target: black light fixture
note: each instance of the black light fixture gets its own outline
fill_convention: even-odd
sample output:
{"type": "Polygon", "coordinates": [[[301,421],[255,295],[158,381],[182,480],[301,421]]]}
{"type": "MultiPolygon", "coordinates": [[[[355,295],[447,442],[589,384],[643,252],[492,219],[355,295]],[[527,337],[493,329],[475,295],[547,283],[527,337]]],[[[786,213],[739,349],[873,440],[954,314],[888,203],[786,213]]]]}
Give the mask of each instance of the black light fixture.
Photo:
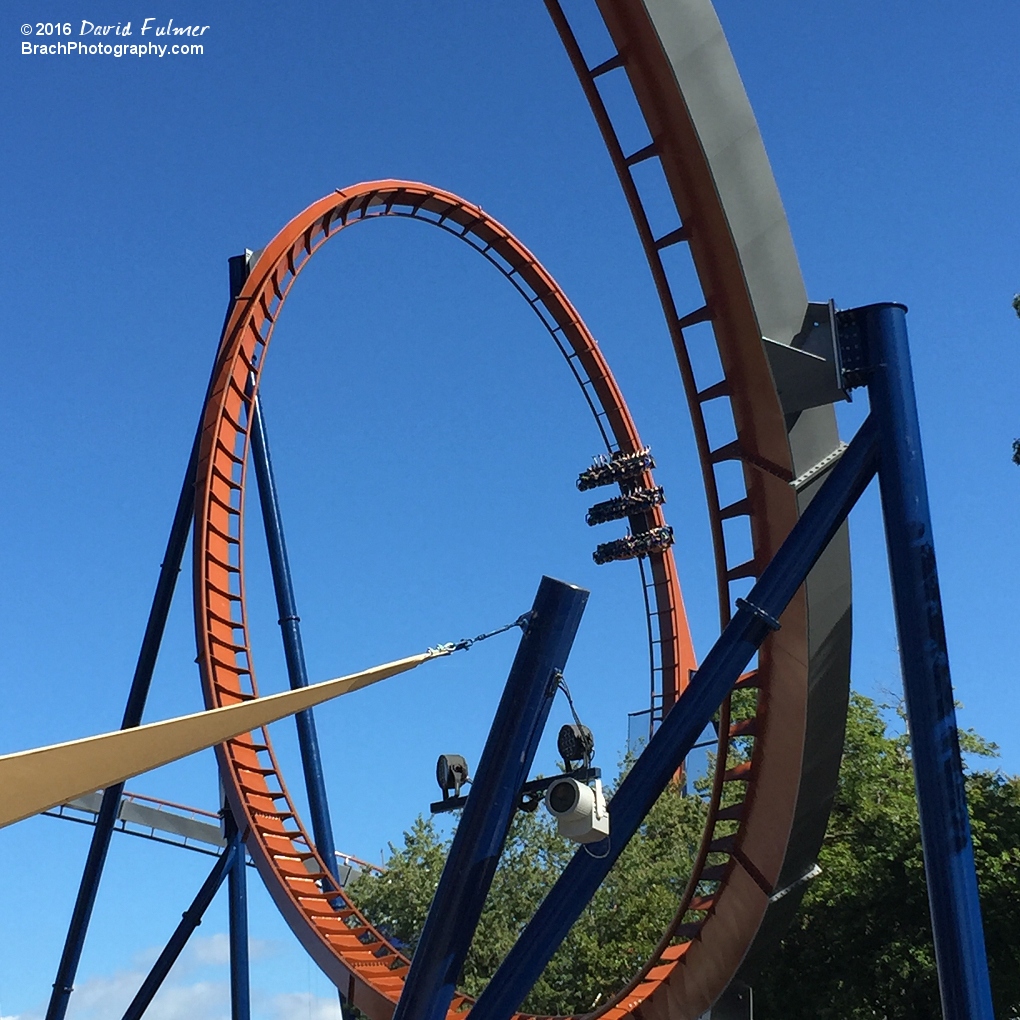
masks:
{"type": "Polygon", "coordinates": [[[465,758],[459,755],[440,755],[437,761],[436,770],[436,779],[443,793],[443,799],[446,800],[451,790],[455,798],[460,796],[461,787],[470,782],[469,770],[465,758]]]}
{"type": "Polygon", "coordinates": [[[574,762],[583,762],[588,768],[594,751],[594,739],[590,729],[582,724],[568,724],[561,727],[558,734],[557,743],[558,750],[563,759],[567,772],[572,771],[574,762]]]}

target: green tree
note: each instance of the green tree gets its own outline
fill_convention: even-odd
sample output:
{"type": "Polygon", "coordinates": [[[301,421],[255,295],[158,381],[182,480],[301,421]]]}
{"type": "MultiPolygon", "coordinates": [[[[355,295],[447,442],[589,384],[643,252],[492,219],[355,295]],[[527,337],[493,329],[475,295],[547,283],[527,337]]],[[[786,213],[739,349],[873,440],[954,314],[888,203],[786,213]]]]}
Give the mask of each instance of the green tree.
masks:
{"type": "MultiPolygon", "coordinates": [[[[674,786],[664,793],[546,969],[524,1005],[525,1010],[546,1014],[584,1012],[624,984],[648,957],[674,913],[699,843],[705,819],[705,805],[699,797],[686,797],[674,786]]],[[[554,823],[543,810],[532,814],[518,811],[462,975],[461,988],[478,995],[578,846],[559,837],[554,823]]],[[[431,820],[418,818],[404,837],[403,847],[391,849],[385,874],[377,878],[361,877],[351,891],[354,899],[378,927],[413,953],[430,901],[439,880],[448,844],[441,840],[431,820]]]]}
{"type": "MultiPolygon", "coordinates": [[[[926,1020],[940,1015],[908,739],[888,733],[879,705],[856,693],[851,700],[841,776],[825,842],[818,858],[822,873],[808,888],[800,913],[777,952],[754,983],[756,1016],[761,1020],[926,1020]]],[[[538,1013],[582,1013],[617,990],[644,962],[673,913],[699,841],[705,815],[703,799],[670,788],[664,793],[533,990],[523,1008],[538,1013]]],[[[968,773],[967,784],[997,1017],[1004,1020],[1020,1017],[1020,780],[987,769],[968,773]]],[[[576,848],[560,839],[547,815],[518,813],[463,973],[462,989],[478,994],[576,848]]],[[[362,878],[351,891],[370,918],[413,952],[448,849],[430,821],[418,819],[388,861],[389,872],[379,878],[362,878]]],[[[965,752],[990,757],[997,750],[970,732],[961,734],[965,752]]]]}
{"type": "MultiPolygon", "coordinates": [[[[941,1015],[908,738],[889,735],[878,705],[856,693],[852,697],[839,785],[819,863],[822,873],[809,887],[798,915],[778,950],[754,985],[757,1013],[767,1020],[926,1020],[941,1015]]],[[[1020,1011],[1020,780],[987,770],[969,773],[967,784],[997,1018],[1012,1020],[1020,1011]]],[[[960,735],[965,752],[992,757],[997,750],[970,731],[960,735]]]]}

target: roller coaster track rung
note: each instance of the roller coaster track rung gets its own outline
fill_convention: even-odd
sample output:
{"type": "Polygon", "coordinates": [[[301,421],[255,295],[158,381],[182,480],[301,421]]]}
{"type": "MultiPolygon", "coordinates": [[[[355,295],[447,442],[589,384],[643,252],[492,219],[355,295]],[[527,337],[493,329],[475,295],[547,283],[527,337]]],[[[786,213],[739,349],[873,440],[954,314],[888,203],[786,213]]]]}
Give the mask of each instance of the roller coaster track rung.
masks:
{"type": "MultiPolygon", "coordinates": [[[[257,814],[263,815],[277,819],[282,819],[296,816],[293,812],[287,811],[280,812],[275,810],[271,811],[256,811],[257,814]]],[[[273,800],[282,799],[288,799],[288,794],[284,791],[267,791],[261,791],[261,795],[273,800]]],[[[304,835],[300,832],[299,835],[304,835]]]]}
{"type": "MultiPolygon", "coordinates": [[[[246,388],[241,386],[232,375],[228,381],[228,385],[235,393],[241,401],[241,405],[246,411],[251,398],[251,394],[246,388]]],[[[243,364],[248,368],[250,373],[254,370],[252,365],[247,359],[243,359],[243,364]]]]}
{"type": "Polygon", "coordinates": [[[713,314],[711,308],[706,304],[676,319],[676,325],[681,331],[701,323],[713,321],[713,314]]]}
{"type": "Polygon", "coordinates": [[[210,618],[216,622],[235,631],[239,630],[243,631],[245,628],[243,621],[227,618],[210,610],[209,614],[210,618]]]}
{"type": "Polygon", "coordinates": [[[268,745],[251,742],[242,737],[236,737],[233,742],[243,748],[254,752],[258,754],[267,752],[269,750],[268,745]]]}
{"type": "Polygon", "coordinates": [[[216,447],[217,451],[223,454],[234,463],[239,466],[243,465],[243,459],[234,453],[225,445],[221,439],[217,438],[216,443],[216,447]]]}
{"type": "MultiPolygon", "coordinates": [[[[216,504],[230,515],[235,515],[239,516],[240,512],[238,507],[227,501],[225,501],[214,491],[210,490],[210,500],[216,504]]],[[[231,490],[232,493],[237,490],[231,490]]]]}
{"type": "Polygon", "coordinates": [[[745,497],[720,509],[719,514],[720,520],[726,520],[741,516],[749,516],[751,512],[751,507],[749,498],[745,497]]]}
{"type": "MultiPolygon", "coordinates": [[[[245,793],[253,797],[269,797],[275,800],[286,798],[290,795],[283,791],[270,791],[263,787],[256,787],[239,779],[241,786],[245,793]]],[[[289,812],[279,814],[266,810],[253,809],[252,813],[265,818],[296,817],[293,813],[289,812]]],[[[282,830],[272,832],[273,835],[286,837],[291,839],[300,838],[304,839],[304,833],[300,830],[282,830]]]]}
{"type": "Polygon", "coordinates": [[[734,440],[710,452],[709,456],[709,460],[713,465],[730,460],[738,460],[742,459],[742,451],[738,440],[734,440]]]}
{"type": "Polygon", "coordinates": [[[625,158],[624,163],[628,168],[658,156],[657,142],[653,141],[625,158]]]}
{"type": "Polygon", "coordinates": [[[237,654],[245,654],[247,650],[246,646],[232,643],[222,638],[215,636],[215,634],[210,634],[210,642],[237,654]]]}
{"type": "Polygon", "coordinates": [[[243,601],[242,596],[238,593],[234,593],[221,588],[213,583],[209,583],[208,586],[210,590],[217,595],[230,601],[239,603],[243,601]]]}
{"type": "Polygon", "coordinates": [[[735,838],[732,834],[714,839],[709,846],[709,853],[721,853],[730,854],[736,844],[735,838]]]}
{"type": "Polygon", "coordinates": [[[610,71],[623,67],[625,63],[624,57],[619,52],[614,55],[593,68],[588,68],[587,73],[591,79],[597,78],[610,71]]]}
{"type": "MultiPolygon", "coordinates": [[[[221,699],[227,699],[230,704],[239,703],[254,700],[255,696],[249,693],[239,691],[235,688],[229,687],[215,680],[214,685],[218,694],[221,699]]],[[[230,668],[221,666],[221,668],[230,668]]]]}
{"type": "Polygon", "coordinates": [[[716,815],[716,821],[732,821],[739,822],[742,820],[745,806],[743,802],[739,802],[719,809],[716,815]]]}
{"type": "Polygon", "coordinates": [[[658,961],[666,963],[674,963],[682,957],[689,947],[689,941],[684,943],[667,945],[662,948],[658,955],[658,961]]]}
{"type": "Polygon", "coordinates": [[[742,675],[734,685],[734,689],[740,689],[757,688],[759,685],[758,671],[756,669],[742,675]]]}
{"type": "Polygon", "coordinates": [[[709,883],[723,881],[726,877],[731,865],[730,861],[724,864],[714,865],[707,866],[701,870],[699,881],[709,883]]]}
{"type": "Polygon", "coordinates": [[[242,467],[241,463],[232,462],[230,466],[232,470],[230,474],[224,472],[215,462],[212,471],[213,477],[218,479],[229,487],[240,489],[241,485],[240,480],[232,476],[234,472],[240,474],[242,467]]]}
{"type": "MultiPolygon", "coordinates": [[[[238,433],[245,433],[247,429],[246,425],[241,423],[234,418],[225,407],[222,412],[223,417],[234,429],[238,433]]],[[[244,404],[242,403],[241,407],[244,408],[244,404]]]]}
{"type": "Polygon", "coordinates": [[[222,560],[210,552],[206,553],[208,560],[225,570],[232,573],[240,573],[240,567],[227,561],[222,560]]]}
{"type": "Polygon", "coordinates": [[[210,532],[225,541],[232,544],[236,545],[240,543],[240,538],[223,531],[210,522],[208,525],[210,532]]]}
{"type": "Polygon", "coordinates": [[[747,719],[740,720],[731,724],[729,730],[729,737],[753,737],[757,735],[757,719],[753,716],[747,719]]]}
{"type": "Polygon", "coordinates": [[[757,576],[757,564],[755,560],[751,559],[729,569],[726,573],[726,580],[731,583],[737,580],[757,576]]]}
{"type": "Polygon", "coordinates": [[[653,245],[656,251],[660,251],[675,244],[690,241],[690,231],[687,226],[682,225],[654,240],[653,245]]]}
{"type": "Polygon", "coordinates": [[[729,381],[724,378],[718,382],[698,392],[697,399],[699,404],[703,404],[716,399],[731,396],[731,387],[729,381]]]}
{"type": "Polygon", "coordinates": [[[723,775],[724,782],[747,782],[751,781],[752,765],[751,761],[742,762],[727,770],[723,775]]]}
{"type": "Polygon", "coordinates": [[[317,856],[314,851],[295,851],[288,853],[283,852],[272,855],[274,860],[281,861],[289,859],[293,859],[299,861],[314,860],[317,856]]]}
{"type": "Polygon", "coordinates": [[[697,912],[707,912],[712,909],[717,899],[716,895],[712,894],[710,895],[693,897],[688,909],[697,912]]]}

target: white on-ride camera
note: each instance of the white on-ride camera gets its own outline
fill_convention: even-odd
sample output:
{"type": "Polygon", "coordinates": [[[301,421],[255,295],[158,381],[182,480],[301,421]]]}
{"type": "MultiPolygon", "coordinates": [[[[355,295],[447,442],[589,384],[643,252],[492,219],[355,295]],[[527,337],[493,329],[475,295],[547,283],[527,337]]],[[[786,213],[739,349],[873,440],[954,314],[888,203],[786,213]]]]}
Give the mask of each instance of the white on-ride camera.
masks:
{"type": "Polygon", "coordinates": [[[609,817],[603,792],[601,780],[596,779],[593,787],[568,777],[563,777],[552,782],[546,791],[545,802],[547,808],[557,821],[559,834],[578,843],[592,843],[600,841],[609,835],[609,817]]]}

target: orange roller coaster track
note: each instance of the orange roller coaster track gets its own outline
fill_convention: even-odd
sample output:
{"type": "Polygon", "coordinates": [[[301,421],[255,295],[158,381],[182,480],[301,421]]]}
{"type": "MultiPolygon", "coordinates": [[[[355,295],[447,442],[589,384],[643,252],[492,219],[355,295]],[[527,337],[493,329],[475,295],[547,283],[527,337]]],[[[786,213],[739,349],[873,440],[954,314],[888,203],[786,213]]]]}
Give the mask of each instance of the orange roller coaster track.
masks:
{"type": "MultiPolygon", "coordinates": [[[[258,257],[228,319],[203,417],[196,491],[195,589],[197,634],[206,700],[211,707],[257,696],[245,607],[242,525],[251,412],[275,323],[297,275],[320,246],[352,224],[387,216],[407,217],[437,226],[469,243],[504,274],[538,314],[576,377],[610,452],[634,453],[643,447],[627,407],[596,342],[554,280],[523,245],[481,209],[449,193],[411,182],[377,181],[338,191],[316,202],[288,224],[258,257]]],[[[758,670],[742,678],[740,686],[757,692],[757,715],[730,724],[728,704],[721,712],[716,773],[709,801],[709,820],[696,861],[672,921],[650,959],[626,988],[597,1011],[613,1020],[662,1003],[668,1015],[681,1017],[717,996],[738,967],[776,890],[796,802],[805,721],[806,616],[802,600],[786,613],[783,630],[763,647],[758,670]],[[728,769],[730,738],[749,738],[755,749],[745,763],[728,769]],[[742,791],[720,807],[725,786],[742,791]]],[[[330,877],[295,809],[265,731],[227,742],[218,753],[231,807],[247,828],[247,846],[273,898],[306,950],[349,1000],[375,1020],[388,1020],[401,991],[409,961],[377,931],[330,877]]],[[[696,665],[671,550],[650,554],[651,578],[644,591],[667,711],[696,665]]],[[[739,510],[777,543],[796,516],[795,492],[779,474],[792,471],[782,448],[767,448],[759,455],[780,468],[758,473],[739,510]]],[[[631,525],[638,532],[665,525],[662,508],[656,505],[631,525]]],[[[451,1016],[470,1008],[471,999],[459,994],[452,1003],[451,1016]]],[[[730,515],[710,498],[710,510],[716,523],[730,515]]],[[[718,462],[717,450],[702,454],[707,471],[718,462]]],[[[740,572],[727,568],[723,580],[732,581],[740,572]]],[[[640,484],[654,485],[649,471],[640,484]]]]}
{"type": "MultiPolygon", "coordinates": [[[[243,513],[251,414],[273,328],[292,285],[310,258],[325,242],[352,224],[387,216],[411,218],[440,227],[467,242],[503,273],[534,309],[562,353],[583,392],[610,453],[634,454],[643,448],[638,432],[598,345],[554,279],[511,233],[477,207],[449,193],[411,182],[379,180],[327,195],[292,220],[260,255],[238,297],[224,332],[203,417],[196,491],[195,594],[197,635],[207,705],[226,705],[258,695],[248,633],[243,577],[243,513]]],[[[247,846],[276,903],[308,952],[354,1004],[377,1020],[387,1018],[399,996],[408,962],[365,918],[332,879],[301,822],[282,777],[266,732],[229,741],[220,750],[220,763],[232,808],[248,827],[247,846]]],[[[672,552],[670,548],[649,553],[651,580],[644,587],[664,703],[667,710],[684,686],[695,661],[672,552]]],[[[661,506],[652,506],[629,523],[636,534],[666,525],[661,506]]],[[[647,469],[638,484],[653,489],[652,472],[647,469]]],[[[470,1003],[462,995],[452,1005],[454,1014],[470,1003]]],[[[692,908],[693,885],[681,908],[692,908]]]]}

